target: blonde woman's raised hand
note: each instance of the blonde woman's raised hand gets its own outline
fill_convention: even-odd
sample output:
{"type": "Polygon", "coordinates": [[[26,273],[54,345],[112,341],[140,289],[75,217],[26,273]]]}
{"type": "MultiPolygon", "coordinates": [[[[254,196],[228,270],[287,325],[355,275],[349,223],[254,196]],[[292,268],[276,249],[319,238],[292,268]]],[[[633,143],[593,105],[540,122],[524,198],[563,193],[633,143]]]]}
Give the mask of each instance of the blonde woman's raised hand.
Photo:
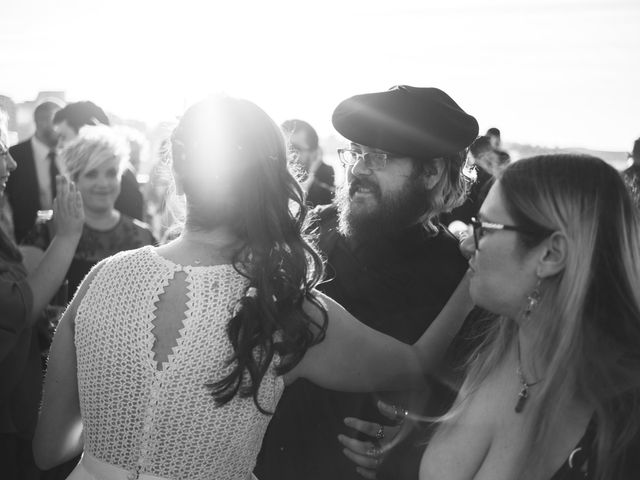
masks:
{"type": "Polygon", "coordinates": [[[56,178],[56,185],[57,195],[54,200],[53,209],[56,235],[63,237],[78,237],[81,235],[84,222],[84,213],[81,194],[77,189],[74,182],[59,174],[56,178]]]}

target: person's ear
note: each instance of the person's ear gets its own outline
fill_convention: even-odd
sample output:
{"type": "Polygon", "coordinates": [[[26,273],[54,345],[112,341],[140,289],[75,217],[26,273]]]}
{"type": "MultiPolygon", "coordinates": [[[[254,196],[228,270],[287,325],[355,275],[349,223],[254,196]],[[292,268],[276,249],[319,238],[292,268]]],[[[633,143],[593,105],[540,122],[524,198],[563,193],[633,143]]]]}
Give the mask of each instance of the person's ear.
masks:
{"type": "Polygon", "coordinates": [[[537,267],[537,274],[539,278],[545,278],[554,276],[563,271],[566,265],[568,250],[568,244],[566,236],[559,232],[553,232],[543,243],[543,248],[540,255],[537,267]]]}
{"type": "Polygon", "coordinates": [[[444,172],[444,167],[445,167],[443,158],[437,158],[430,161],[426,162],[422,165],[423,173],[423,178],[424,184],[427,190],[432,190],[440,180],[444,172]]]}

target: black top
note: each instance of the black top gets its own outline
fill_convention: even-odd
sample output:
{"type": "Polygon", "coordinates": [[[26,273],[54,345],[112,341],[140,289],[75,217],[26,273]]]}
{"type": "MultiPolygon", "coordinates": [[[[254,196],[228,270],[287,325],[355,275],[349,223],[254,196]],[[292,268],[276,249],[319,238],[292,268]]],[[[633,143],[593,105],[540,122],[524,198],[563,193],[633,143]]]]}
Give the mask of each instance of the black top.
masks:
{"type": "MultiPolygon", "coordinates": [[[[435,236],[429,236],[422,226],[411,227],[398,236],[378,245],[365,245],[354,252],[336,230],[337,222],[334,206],[321,210],[320,235],[320,248],[327,257],[327,281],[318,288],[337,301],[358,319],[372,328],[408,343],[414,343],[435,318],[447,301],[467,269],[467,261],[459,254],[458,243],[446,229],[441,226],[435,236]]],[[[346,458],[336,437],[341,433],[348,433],[342,419],[348,416],[380,422],[385,422],[376,409],[378,395],[335,392],[318,387],[305,380],[299,380],[286,388],[267,431],[256,469],[256,475],[260,480],[339,479],[362,479],[355,471],[355,465],[346,458]]],[[[387,463],[397,479],[399,469],[411,471],[406,478],[417,478],[420,454],[394,462],[391,458],[387,463]]],[[[437,411],[442,414],[454,397],[454,393],[446,391],[437,398],[445,403],[437,411]]],[[[378,478],[385,478],[382,471],[378,478]]]]}
{"type": "MultiPolygon", "coordinates": [[[[594,416],[590,422],[583,436],[560,469],[553,476],[550,480],[590,480],[595,479],[597,460],[597,422],[594,416]]],[[[611,477],[607,480],[630,480],[640,477],[640,432],[637,432],[625,451],[625,455],[614,466],[614,470],[611,477]]]]}
{"type": "MultiPolygon", "coordinates": [[[[119,222],[113,228],[103,231],[94,229],[85,224],[79,243],[66,276],[69,283],[68,299],[71,299],[83,279],[96,264],[106,258],[122,251],[134,249],[148,245],[152,245],[156,242],[148,226],[121,213],[119,222]]],[[[44,250],[48,247],[54,235],[52,222],[45,222],[34,226],[22,242],[23,245],[31,245],[44,250]]]]}
{"type": "Polygon", "coordinates": [[[595,445],[593,444],[596,434],[596,425],[593,418],[589,424],[585,433],[578,444],[572,451],[566,461],[550,480],[582,480],[594,478],[594,472],[595,462],[593,458],[595,454],[595,445]]]}

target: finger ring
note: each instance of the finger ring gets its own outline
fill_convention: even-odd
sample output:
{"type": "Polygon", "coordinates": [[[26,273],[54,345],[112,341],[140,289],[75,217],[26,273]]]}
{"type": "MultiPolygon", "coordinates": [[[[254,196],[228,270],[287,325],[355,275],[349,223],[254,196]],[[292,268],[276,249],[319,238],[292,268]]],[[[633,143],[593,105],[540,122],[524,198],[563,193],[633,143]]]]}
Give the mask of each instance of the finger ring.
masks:
{"type": "Polygon", "coordinates": [[[371,457],[376,459],[377,460],[382,454],[382,452],[380,448],[374,447],[372,447],[367,450],[366,454],[371,457]]]}
{"type": "Polygon", "coordinates": [[[384,426],[380,424],[378,429],[375,435],[376,440],[379,440],[377,441],[384,439],[385,435],[384,430],[384,426]]]}
{"type": "Polygon", "coordinates": [[[399,422],[403,422],[408,414],[409,413],[407,409],[402,408],[398,408],[398,406],[394,405],[393,407],[395,420],[399,422]]]}

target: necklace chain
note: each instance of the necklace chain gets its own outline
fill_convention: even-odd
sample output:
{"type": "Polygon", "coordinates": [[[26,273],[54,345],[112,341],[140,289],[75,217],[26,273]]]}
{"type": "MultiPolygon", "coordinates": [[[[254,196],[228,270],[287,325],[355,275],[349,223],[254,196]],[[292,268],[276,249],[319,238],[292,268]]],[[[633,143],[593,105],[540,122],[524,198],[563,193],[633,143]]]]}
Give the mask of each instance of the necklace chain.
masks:
{"type": "Polygon", "coordinates": [[[521,413],[523,410],[529,397],[529,388],[541,382],[541,380],[529,383],[527,382],[522,369],[522,365],[520,349],[520,345],[519,336],[517,338],[517,344],[518,366],[516,372],[517,373],[521,388],[518,394],[518,399],[515,408],[515,413],[521,413]]]}

